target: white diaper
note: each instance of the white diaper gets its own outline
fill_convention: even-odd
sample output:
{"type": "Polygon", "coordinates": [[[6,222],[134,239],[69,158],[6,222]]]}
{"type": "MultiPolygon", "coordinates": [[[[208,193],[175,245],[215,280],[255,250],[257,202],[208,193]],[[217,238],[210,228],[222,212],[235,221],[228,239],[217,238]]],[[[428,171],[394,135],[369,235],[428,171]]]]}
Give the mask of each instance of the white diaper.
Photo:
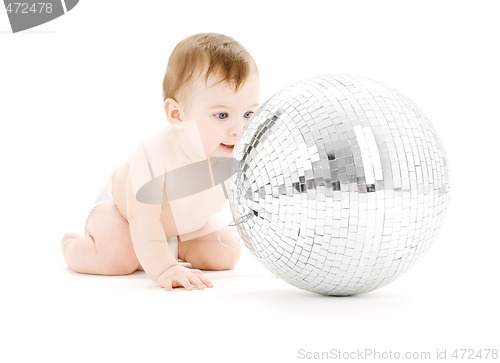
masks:
{"type": "MultiPolygon", "coordinates": [[[[113,179],[113,173],[112,173],[105,184],[101,187],[95,200],[94,206],[90,212],[89,215],[97,205],[101,204],[100,203],[109,201],[114,202],[112,189],[113,179]]],[[[170,250],[174,258],[178,259],[178,243],[177,236],[167,237],[167,242],[170,250]]]]}
{"type": "Polygon", "coordinates": [[[113,180],[113,172],[109,177],[106,183],[101,187],[95,200],[94,205],[96,206],[102,202],[107,201],[114,201],[113,196],[112,188],[113,180]]]}

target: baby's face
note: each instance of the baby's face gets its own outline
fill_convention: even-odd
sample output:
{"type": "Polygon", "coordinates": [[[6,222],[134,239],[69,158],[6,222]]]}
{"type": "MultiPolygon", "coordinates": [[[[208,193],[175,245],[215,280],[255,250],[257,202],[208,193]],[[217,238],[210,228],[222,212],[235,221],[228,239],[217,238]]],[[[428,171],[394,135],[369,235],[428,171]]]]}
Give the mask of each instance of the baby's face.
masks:
{"type": "Polygon", "coordinates": [[[235,93],[233,86],[220,81],[215,77],[210,77],[206,83],[204,77],[200,77],[192,83],[187,96],[186,103],[182,105],[181,120],[195,120],[202,140],[204,150],[207,157],[230,157],[234,146],[241,134],[243,128],[251,119],[259,104],[259,78],[257,72],[253,72],[242,86],[235,93]]]}

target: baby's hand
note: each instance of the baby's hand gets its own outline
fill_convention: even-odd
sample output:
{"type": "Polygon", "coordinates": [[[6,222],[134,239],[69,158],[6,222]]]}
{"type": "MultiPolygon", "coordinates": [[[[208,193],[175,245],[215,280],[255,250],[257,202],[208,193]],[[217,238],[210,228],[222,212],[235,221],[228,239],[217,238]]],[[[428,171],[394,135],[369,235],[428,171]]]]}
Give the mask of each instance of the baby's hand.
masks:
{"type": "Polygon", "coordinates": [[[174,265],[168,269],[158,278],[158,282],[165,290],[170,291],[177,287],[183,287],[187,290],[193,290],[194,288],[202,290],[206,287],[210,288],[213,287],[213,283],[205,277],[202,271],[195,269],[189,269],[181,265],[174,265]]]}

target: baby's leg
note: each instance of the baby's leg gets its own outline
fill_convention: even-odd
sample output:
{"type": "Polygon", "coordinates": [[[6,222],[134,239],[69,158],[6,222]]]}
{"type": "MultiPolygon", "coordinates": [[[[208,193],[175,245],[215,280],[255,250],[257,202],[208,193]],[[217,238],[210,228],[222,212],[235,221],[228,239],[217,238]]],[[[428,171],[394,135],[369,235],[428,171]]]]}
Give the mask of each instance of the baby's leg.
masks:
{"type": "Polygon", "coordinates": [[[180,242],[178,248],[179,256],[182,260],[190,263],[193,268],[204,270],[225,270],[232,269],[239,259],[241,252],[241,248],[238,242],[238,235],[226,228],[221,234],[220,238],[227,243],[230,247],[223,246],[218,239],[218,233],[214,232],[188,241],[180,242]]]}
{"type": "Polygon", "coordinates": [[[62,248],[65,259],[71,269],[80,273],[107,275],[123,275],[133,273],[140,265],[134,251],[130,235],[128,223],[121,215],[113,202],[102,202],[96,206],[90,214],[86,224],[86,235],[81,237],[75,233],[68,233],[63,237],[62,244],[62,248]]]}

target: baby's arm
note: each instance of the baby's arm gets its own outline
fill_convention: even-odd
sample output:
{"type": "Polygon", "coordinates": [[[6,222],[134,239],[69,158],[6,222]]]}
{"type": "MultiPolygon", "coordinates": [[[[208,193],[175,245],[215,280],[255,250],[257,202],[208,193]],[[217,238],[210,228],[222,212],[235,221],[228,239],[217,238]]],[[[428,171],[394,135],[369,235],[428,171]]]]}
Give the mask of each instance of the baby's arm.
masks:
{"type": "Polygon", "coordinates": [[[179,265],[176,259],[171,254],[164,231],[163,226],[160,221],[161,209],[161,205],[146,204],[139,202],[134,198],[130,198],[128,206],[128,217],[131,236],[135,252],[138,259],[147,275],[167,290],[171,290],[175,287],[183,287],[190,290],[194,287],[201,289],[212,286],[212,283],[205,277],[201,271],[189,269],[179,265]]]}
{"type": "MultiPolygon", "coordinates": [[[[174,287],[181,286],[191,290],[194,286],[201,289],[206,286],[211,287],[211,282],[198,270],[192,270],[178,264],[176,258],[172,256],[161,220],[162,203],[145,203],[137,200],[137,192],[143,184],[151,179],[151,172],[153,168],[146,149],[139,148],[132,156],[129,165],[129,176],[126,183],[127,215],[132,241],[137,258],[147,275],[165,289],[170,290],[174,287]]],[[[165,193],[163,176],[158,192],[161,199],[161,194],[165,193]]]]}

